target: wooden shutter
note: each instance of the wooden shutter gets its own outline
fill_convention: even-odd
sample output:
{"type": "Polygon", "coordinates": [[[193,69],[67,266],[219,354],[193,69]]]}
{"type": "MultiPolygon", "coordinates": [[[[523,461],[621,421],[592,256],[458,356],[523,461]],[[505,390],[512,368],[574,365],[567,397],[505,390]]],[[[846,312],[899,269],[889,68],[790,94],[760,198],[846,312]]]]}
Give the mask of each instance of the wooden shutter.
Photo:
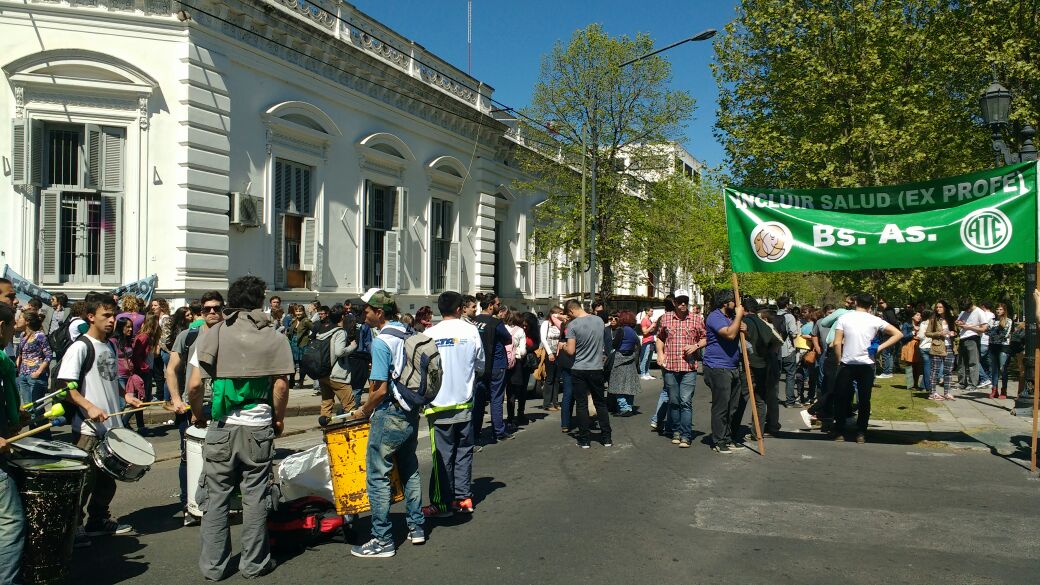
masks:
{"type": "Polygon", "coordinates": [[[17,186],[27,184],[27,158],[28,154],[27,143],[28,124],[26,119],[22,118],[16,118],[12,120],[12,184],[17,186]]]}
{"type": "Polygon", "coordinates": [[[317,219],[310,217],[306,217],[302,219],[301,242],[301,249],[300,270],[312,272],[316,270],[317,262],[317,219]]]}
{"type": "Polygon", "coordinates": [[[547,298],[551,296],[551,270],[548,262],[539,262],[535,268],[535,298],[547,298]]]}
{"type": "Polygon", "coordinates": [[[103,127],[100,138],[101,144],[100,162],[98,164],[100,180],[99,187],[103,191],[116,192],[124,190],[123,172],[125,158],[124,154],[125,150],[124,146],[125,128],[115,127],[103,127]]]}
{"type": "Polygon", "coordinates": [[[101,185],[101,174],[103,142],[101,126],[86,124],[86,137],[84,145],[85,155],[85,174],[83,182],[84,186],[89,189],[99,189],[101,185]]]}
{"type": "Polygon", "coordinates": [[[461,270],[460,242],[450,242],[446,269],[445,290],[460,292],[461,270]]]}
{"type": "Polygon", "coordinates": [[[408,190],[403,187],[397,187],[396,192],[397,197],[395,202],[393,211],[391,215],[392,221],[392,229],[402,231],[405,229],[407,210],[407,198],[408,190]]]}
{"type": "Polygon", "coordinates": [[[527,253],[527,239],[526,216],[521,214],[518,218],[517,230],[516,259],[517,262],[527,262],[528,258],[527,253]]]}
{"type": "Polygon", "coordinates": [[[29,134],[27,142],[27,173],[29,184],[38,187],[42,186],[42,179],[45,139],[43,122],[38,120],[32,120],[29,126],[29,134]]]}
{"type": "Polygon", "coordinates": [[[399,232],[391,230],[384,233],[383,266],[383,289],[388,292],[396,293],[399,287],[399,274],[400,270],[399,261],[399,232]]]}
{"type": "Polygon", "coordinates": [[[121,219],[121,194],[103,193],[101,197],[101,277],[101,284],[121,284],[121,234],[122,230],[121,219]]]}
{"type": "Polygon", "coordinates": [[[40,225],[41,234],[39,255],[40,259],[42,285],[56,285],[61,284],[60,266],[59,258],[60,252],[60,225],[61,193],[54,191],[46,191],[41,194],[40,225]]]}

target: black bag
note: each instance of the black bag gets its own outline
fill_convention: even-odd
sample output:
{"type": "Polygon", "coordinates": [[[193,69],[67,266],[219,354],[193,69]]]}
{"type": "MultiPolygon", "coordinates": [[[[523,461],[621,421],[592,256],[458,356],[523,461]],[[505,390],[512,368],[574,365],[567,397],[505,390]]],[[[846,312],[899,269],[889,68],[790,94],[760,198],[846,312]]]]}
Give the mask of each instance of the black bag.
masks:
{"type": "Polygon", "coordinates": [[[49,347],[50,345],[54,360],[59,360],[63,357],[73,340],[69,336],[69,327],[72,321],[75,317],[70,314],[61,322],[59,327],[46,336],[49,347]]]}
{"type": "Polygon", "coordinates": [[[335,334],[324,337],[315,336],[311,338],[310,342],[303,350],[300,362],[300,370],[301,376],[306,376],[315,379],[320,379],[328,377],[331,373],[333,368],[331,356],[331,341],[335,334]]]}
{"type": "Polygon", "coordinates": [[[345,532],[344,518],[336,513],[335,507],[331,502],[316,496],[309,496],[279,504],[278,509],[268,512],[267,523],[270,545],[277,550],[298,551],[332,539],[336,534],[345,532]]]}

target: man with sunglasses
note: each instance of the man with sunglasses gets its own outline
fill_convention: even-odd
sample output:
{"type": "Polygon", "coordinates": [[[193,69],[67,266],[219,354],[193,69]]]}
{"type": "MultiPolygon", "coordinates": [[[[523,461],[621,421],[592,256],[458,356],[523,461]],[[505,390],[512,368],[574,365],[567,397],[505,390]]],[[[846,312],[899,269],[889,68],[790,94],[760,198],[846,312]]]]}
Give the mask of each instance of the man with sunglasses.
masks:
{"type": "MultiPolygon", "coordinates": [[[[180,332],[175,339],[165,373],[166,383],[170,393],[172,409],[176,414],[175,422],[180,436],[181,455],[179,469],[180,504],[183,510],[183,526],[199,525],[201,519],[189,513],[187,509],[187,469],[185,432],[190,423],[194,422],[194,416],[187,408],[182,392],[193,368],[188,361],[194,344],[200,334],[223,320],[224,299],[218,291],[209,291],[203,295],[201,303],[201,313],[204,323],[201,327],[193,328],[180,332]]],[[[209,400],[209,391],[205,400],[209,400]]]]}
{"type": "Polygon", "coordinates": [[[689,312],[689,292],[679,289],[674,296],[674,312],[667,313],[660,319],[657,329],[657,349],[658,361],[664,373],[664,382],[668,392],[668,419],[672,434],[672,443],[682,448],[690,448],[692,441],[692,401],[696,386],[697,366],[697,351],[703,349],[707,343],[704,318],[689,312]]]}

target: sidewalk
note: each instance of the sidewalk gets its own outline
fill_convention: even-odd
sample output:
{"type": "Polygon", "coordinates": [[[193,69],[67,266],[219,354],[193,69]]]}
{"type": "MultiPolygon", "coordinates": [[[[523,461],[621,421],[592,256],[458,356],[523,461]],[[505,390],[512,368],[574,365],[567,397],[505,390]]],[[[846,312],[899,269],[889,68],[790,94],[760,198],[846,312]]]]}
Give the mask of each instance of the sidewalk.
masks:
{"type": "Polygon", "coordinates": [[[1002,456],[1013,456],[1028,459],[1032,424],[1032,418],[1011,415],[1014,400],[991,399],[985,391],[955,393],[956,400],[939,401],[916,400],[917,407],[928,409],[940,419],[934,422],[915,422],[871,420],[870,426],[880,431],[890,431],[900,434],[909,433],[915,438],[942,442],[953,448],[987,450],[1002,456]]]}

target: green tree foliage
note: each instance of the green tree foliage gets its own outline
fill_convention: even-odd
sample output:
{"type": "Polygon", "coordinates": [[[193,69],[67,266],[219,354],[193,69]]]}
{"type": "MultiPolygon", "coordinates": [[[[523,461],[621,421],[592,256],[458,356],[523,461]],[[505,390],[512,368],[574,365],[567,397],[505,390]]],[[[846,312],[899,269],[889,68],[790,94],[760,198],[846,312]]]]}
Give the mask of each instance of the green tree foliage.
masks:
{"type": "MultiPolygon", "coordinates": [[[[995,75],[1014,93],[1012,125],[1040,122],[1040,0],[742,0],[737,16],[716,44],[715,76],[722,89],[716,133],[725,148],[734,183],[750,187],[818,188],[892,184],[956,174],[994,165],[989,134],[981,125],[978,97],[995,75]]],[[[968,267],[829,273],[838,289],[871,290],[903,298],[940,295],[991,297],[1022,288],[1021,267],[968,267]]]]}
{"type": "Polygon", "coordinates": [[[581,177],[583,133],[587,166],[597,165],[599,205],[594,215],[588,197],[584,202],[588,228],[595,227],[599,235],[597,248],[602,291],[612,291],[616,272],[623,263],[638,257],[632,253],[632,244],[645,239],[634,219],[646,213],[646,199],[634,195],[643,191],[642,181],[671,166],[671,156],[663,156],[659,145],[679,138],[685,121],[692,113],[695,101],[684,91],[669,90],[670,64],[660,57],[647,58],[622,69],[621,63],[651,51],[654,43],[648,35],[609,37],[597,23],[575,32],[568,43],[558,43],[550,54],[544,57],[531,104],[524,112],[529,118],[547,122],[544,128],[526,126],[521,129],[529,149],[517,149],[517,162],[530,180],[520,182],[518,188],[545,192],[548,199],[537,207],[534,234],[535,256],[543,259],[561,251],[573,257],[582,248],[582,217],[581,177]]]}

